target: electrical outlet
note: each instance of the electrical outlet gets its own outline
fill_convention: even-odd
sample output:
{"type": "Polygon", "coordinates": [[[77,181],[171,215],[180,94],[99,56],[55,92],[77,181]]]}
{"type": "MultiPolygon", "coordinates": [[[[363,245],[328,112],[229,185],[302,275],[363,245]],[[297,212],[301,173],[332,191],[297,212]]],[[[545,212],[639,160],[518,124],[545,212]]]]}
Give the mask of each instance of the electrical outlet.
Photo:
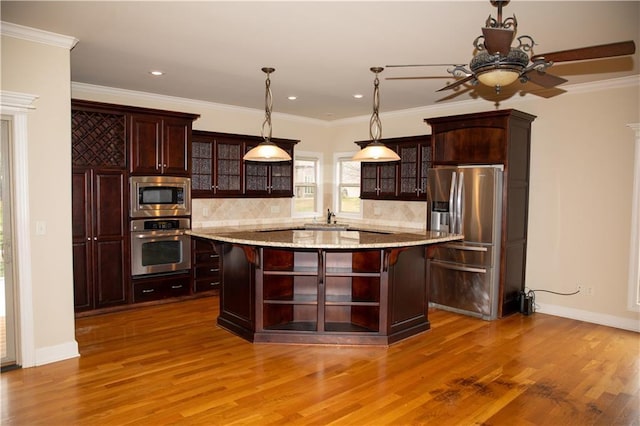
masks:
{"type": "Polygon", "coordinates": [[[585,290],[585,294],[588,296],[592,296],[594,295],[594,291],[593,287],[586,287],[585,290]]]}

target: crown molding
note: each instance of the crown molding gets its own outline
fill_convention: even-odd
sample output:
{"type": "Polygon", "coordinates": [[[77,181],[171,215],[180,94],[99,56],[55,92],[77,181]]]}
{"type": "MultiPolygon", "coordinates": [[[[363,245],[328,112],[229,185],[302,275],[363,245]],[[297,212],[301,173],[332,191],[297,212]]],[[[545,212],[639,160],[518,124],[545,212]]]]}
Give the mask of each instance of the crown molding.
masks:
{"type": "MultiPolygon", "coordinates": [[[[180,104],[192,108],[204,108],[256,115],[261,115],[265,112],[260,110],[210,102],[137,91],[77,82],[71,82],[71,90],[92,94],[101,94],[131,97],[159,102],[168,102],[180,104]]],[[[379,113],[381,118],[388,118],[412,114],[422,114],[426,116],[434,116],[440,114],[446,114],[453,110],[458,112],[461,108],[471,108],[486,104],[487,100],[480,98],[440,104],[379,113]]],[[[630,87],[640,85],[640,74],[624,77],[594,82],[566,85],[561,88],[568,93],[575,94],[630,87]]],[[[292,121],[330,128],[348,124],[366,122],[370,121],[370,115],[352,117],[329,121],[274,112],[272,116],[292,121]]],[[[507,99],[509,104],[527,102],[531,98],[526,96],[514,97],[507,99]]]]}
{"type": "MultiPolygon", "coordinates": [[[[264,116],[264,110],[236,106],[192,99],[132,90],[90,84],[78,82],[71,82],[72,97],[76,97],[73,91],[91,94],[107,95],[118,96],[131,97],[142,100],[146,100],[158,102],[167,102],[182,105],[188,108],[193,108],[199,111],[203,108],[221,111],[228,111],[245,114],[264,116]]],[[[322,120],[283,113],[273,112],[272,117],[285,119],[291,121],[316,125],[317,126],[330,127],[329,122],[322,120]]]]}
{"type": "Polygon", "coordinates": [[[37,95],[8,91],[1,90],[0,93],[0,105],[4,108],[22,109],[23,110],[35,109],[33,103],[38,97],[37,95]]]}
{"type": "Polygon", "coordinates": [[[79,41],[77,38],[69,36],[29,27],[3,21],[0,21],[0,35],[12,37],[25,40],[49,45],[64,48],[71,50],[79,41]]]}

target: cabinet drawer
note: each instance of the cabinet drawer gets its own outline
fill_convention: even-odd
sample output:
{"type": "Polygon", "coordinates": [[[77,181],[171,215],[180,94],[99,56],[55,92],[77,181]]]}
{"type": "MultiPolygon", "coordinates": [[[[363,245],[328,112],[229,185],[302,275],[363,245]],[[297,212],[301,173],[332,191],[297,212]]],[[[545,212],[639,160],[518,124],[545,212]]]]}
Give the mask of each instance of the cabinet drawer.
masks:
{"type": "Polygon", "coordinates": [[[217,265],[206,265],[204,266],[198,266],[194,268],[194,279],[200,279],[205,278],[218,277],[220,271],[217,265]]]}
{"type": "Polygon", "coordinates": [[[180,277],[178,278],[167,279],[165,278],[156,280],[150,279],[139,282],[134,282],[133,285],[134,303],[155,300],[172,297],[184,296],[190,294],[189,285],[189,277],[180,277]]]}
{"type": "Polygon", "coordinates": [[[195,243],[195,248],[194,246],[195,251],[210,252],[216,253],[215,252],[214,245],[213,241],[201,238],[193,237],[193,239],[195,243]]]}
{"type": "Polygon", "coordinates": [[[217,268],[217,266],[219,263],[219,255],[214,252],[196,252],[195,257],[195,262],[197,265],[204,264],[215,264],[217,268]]]}
{"type": "Polygon", "coordinates": [[[203,279],[196,280],[194,283],[194,287],[196,292],[201,292],[208,291],[219,288],[220,284],[219,276],[203,279]]]}

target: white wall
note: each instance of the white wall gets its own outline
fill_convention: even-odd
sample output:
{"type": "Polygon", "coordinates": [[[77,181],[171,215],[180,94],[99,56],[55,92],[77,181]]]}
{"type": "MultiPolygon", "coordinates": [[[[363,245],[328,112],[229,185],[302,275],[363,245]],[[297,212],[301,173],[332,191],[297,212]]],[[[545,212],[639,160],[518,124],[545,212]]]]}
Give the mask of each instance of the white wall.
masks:
{"type": "MultiPolygon", "coordinates": [[[[2,55],[1,72],[2,90],[36,95],[35,108],[27,114],[27,139],[28,149],[27,160],[29,227],[28,245],[32,251],[20,262],[26,262],[31,277],[32,305],[21,307],[23,314],[25,310],[32,314],[33,342],[21,342],[33,348],[33,359],[26,364],[42,364],[77,355],[74,326],[72,254],[71,243],[71,147],[70,84],[70,47],[60,47],[3,35],[1,42],[2,55]],[[36,222],[42,222],[46,228],[44,235],[36,234],[36,222]]],[[[16,239],[25,238],[25,235],[15,235],[16,239]]],[[[20,287],[18,276],[18,292],[20,287]]]]}

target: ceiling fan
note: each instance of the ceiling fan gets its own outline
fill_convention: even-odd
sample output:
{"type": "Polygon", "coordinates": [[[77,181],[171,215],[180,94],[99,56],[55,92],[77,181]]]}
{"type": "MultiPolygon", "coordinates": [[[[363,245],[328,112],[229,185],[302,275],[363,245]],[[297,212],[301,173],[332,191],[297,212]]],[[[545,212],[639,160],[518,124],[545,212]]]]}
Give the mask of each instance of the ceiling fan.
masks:
{"type": "MultiPolygon", "coordinates": [[[[555,63],[604,58],[635,54],[635,41],[627,41],[559,51],[535,55],[531,55],[534,41],[530,36],[525,35],[515,38],[517,27],[516,15],[502,19],[502,8],[511,0],[490,0],[491,4],[497,8],[497,18],[488,17],[481,35],[474,40],[473,44],[477,52],[468,65],[464,64],[385,65],[388,67],[414,67],[452,65],[447,71],[458,79],[437,91],[451,90],[466,83],[474,85],[480,83],[494,88],[496,93],[500,93],[502,87],[509,85],[518,80],[522,83],[530,82],[546,88],[552,88],[569,80],[545,72],[555,63]],[[514,39],[518,42],[518,46],[512,46],[514,39]]],[[[387,80],[413,79],[424,79],[433,77],[388,77],[387,80]]]]}

